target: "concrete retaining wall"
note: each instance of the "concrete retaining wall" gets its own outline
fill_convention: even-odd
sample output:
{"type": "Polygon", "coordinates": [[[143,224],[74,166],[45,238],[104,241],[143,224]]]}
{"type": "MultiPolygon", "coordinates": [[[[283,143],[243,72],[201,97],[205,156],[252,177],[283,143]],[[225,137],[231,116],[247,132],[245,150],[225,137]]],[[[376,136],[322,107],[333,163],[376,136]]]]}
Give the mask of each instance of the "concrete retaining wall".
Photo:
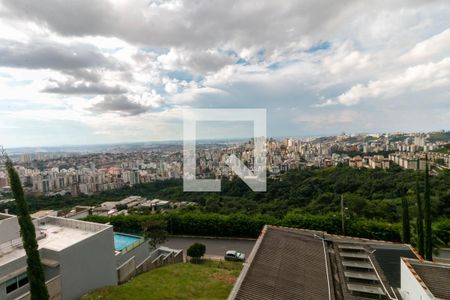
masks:
{"type": "Polygon", "coordinates": [[[183,262],[183,254],[182,250],[174,250],[164,247],[160,247],[151,253],[150,255],[144,262],[137,266],[136,273],[139,274],[153,269],[159,267],[175,263],[183,262]]]}

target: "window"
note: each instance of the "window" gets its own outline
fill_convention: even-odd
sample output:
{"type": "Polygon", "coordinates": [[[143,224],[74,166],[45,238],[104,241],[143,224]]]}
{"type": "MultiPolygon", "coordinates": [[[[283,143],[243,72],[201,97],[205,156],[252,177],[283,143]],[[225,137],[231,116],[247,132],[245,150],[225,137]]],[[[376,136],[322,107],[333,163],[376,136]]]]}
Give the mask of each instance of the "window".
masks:
{"type": "Polygon", "coordinates": [[[7,294],[27,284],[28,282],[28,278],[26,273],[24,273],[20,275],[11,279],[6,282],[6,290],[7,294]]]}
{"type": "Polygon", "coordinates": [[[17,289],[18,288],[17,285],[17,278],[15,278],[8,280],[6,283],[6,292],[9,293],[17,289]]]}
{"type": "Polygon", "coordinates": [[[17,277],[18,281],[18,286],[19,288],[27,284],[28,282],[28,277],[26,273],[23,274],[17,277]]]}

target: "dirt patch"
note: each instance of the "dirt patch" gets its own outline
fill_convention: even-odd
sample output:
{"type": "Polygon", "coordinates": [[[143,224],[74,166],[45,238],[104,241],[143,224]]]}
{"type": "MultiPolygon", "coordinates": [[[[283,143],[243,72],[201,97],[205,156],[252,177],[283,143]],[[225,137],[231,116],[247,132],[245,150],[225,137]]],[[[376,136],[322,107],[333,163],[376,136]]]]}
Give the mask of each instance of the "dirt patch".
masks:
{"type": "Polygon", "coordinates": [[[228,283],[226,284],[234,285],[234,284],[236,281],[237,277],[233,275],[215,274],[212,276],[216,279],[228,283]]]}

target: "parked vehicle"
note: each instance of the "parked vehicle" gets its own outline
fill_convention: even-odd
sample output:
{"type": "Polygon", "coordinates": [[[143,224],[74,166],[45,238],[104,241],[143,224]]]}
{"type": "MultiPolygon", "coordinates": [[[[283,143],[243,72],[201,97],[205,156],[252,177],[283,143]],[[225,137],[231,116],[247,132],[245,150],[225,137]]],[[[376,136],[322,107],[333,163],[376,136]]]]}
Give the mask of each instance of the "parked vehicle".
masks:
{"type": "Polygon", "coordinates": [[[228,250],[227,252],[226,250],[225,257],[224,255],[225,260],[230,261],[245,261],[245,254],[238,252],[234,250],[228,250]]]}

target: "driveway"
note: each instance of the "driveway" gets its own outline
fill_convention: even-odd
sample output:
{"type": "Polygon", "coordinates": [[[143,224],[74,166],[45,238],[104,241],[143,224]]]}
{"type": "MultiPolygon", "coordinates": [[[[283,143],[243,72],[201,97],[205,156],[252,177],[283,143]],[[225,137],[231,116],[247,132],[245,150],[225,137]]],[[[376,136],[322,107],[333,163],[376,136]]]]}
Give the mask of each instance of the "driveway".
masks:
{"type": "Polygon", "coordinates": [[[244,253],[247,258],[250,254],[252,249],[256,241],[257,240],[243,239],[236,239],[214,238],[188,237],[184,237],[170,236],[167,242],[162,245],[174,249],[183,249],[184,256],[186,256],[186,250],[195,242],[203,244],[206,246],[205,256],[212,258],[222,258],[227,250],[235,250],[239,252],[244,253]]]}

